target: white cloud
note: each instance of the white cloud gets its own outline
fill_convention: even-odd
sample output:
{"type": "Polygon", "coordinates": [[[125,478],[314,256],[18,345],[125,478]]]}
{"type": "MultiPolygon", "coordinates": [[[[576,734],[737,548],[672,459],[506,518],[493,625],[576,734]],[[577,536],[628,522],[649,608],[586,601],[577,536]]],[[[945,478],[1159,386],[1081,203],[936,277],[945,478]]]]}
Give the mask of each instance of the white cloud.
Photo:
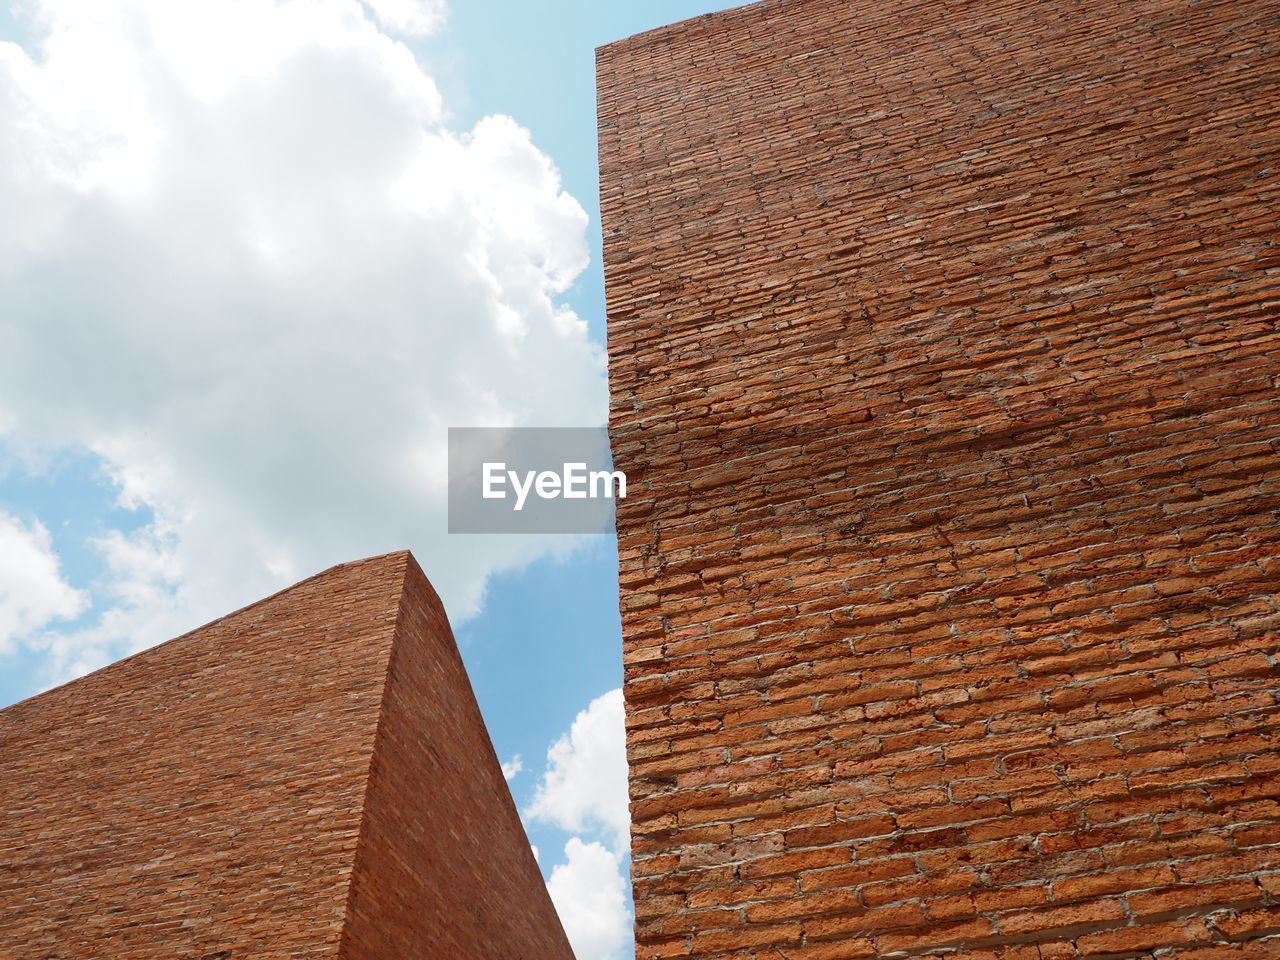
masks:
{"type": "Polygon", "coordinates": [[[567,831],[578,833],[594,829],[602,830],[612,849],[621,857],[628,848],[630,823],[627,787],[623,696],[620,688],[597,697],[575,718],[569,731],[552,745],[548,752],[547,768],[526,813],[531,819],[554,824],[567,831]]]}
{"type": "Polygon", "coordinates": [[[548,823],[575,834],[565,848],[565,862],[554,867],[547,887],[579,960],[620,960],[631,941],[631,917],[627,895],[626,861],[630,826],[627,786],[623,695],[619,688],[599,696],[577,715],[568,732],[549,748],[547,766],[525,815],[531,820],[548,823]]]}
{"type": "Polygon", "coordinates": [[[0,513],[0,653],[10,652],[18,640],[32,637],[54,621],[77,617],[86,605],[87,597],[64,581],[48,530],[37,522],[26,524],[5,513],[0,513]]]}
{"type": "Polygon", "coordinates": [[[632,923],[618,857],[599,842],[586,843],[574,836],[565,847],[566,862],[555,866],[547,887],[578,960],[623,960],[625,948],[630,944],[632,923]]]}
{"type": "Polygon", "coordinates": [[[153,525],[128,536],[113,531],[94,541],[105,562],[106,574],[98,590],[103,609],[96,623],[71,631],[47,630],[29,640],[28,646],[45,651],[49,664],[47,678],[56,681],[87,673],[124,652],[142,646],[137,637],[167,638],[180,634],[193,625],[182,592],[183,568],[174,540],[153,525]]]}
{"type": "Polygon", "coordinates": [[[444,20],[446,10],[444,0],[365,0],[367,5],[382,24],[392,32],[410,35],[424,35],[435,31],[444,20]]]}
{"type": "Polygon", "coordinates": [[[109,574],[94,590],[100,605],[91,626],[47,640],[52,670],[59,679],[173,635],[333,563],[407,546],[414,549],[456,621],[478,610],[487,576],[568,546],[561,537],[445,537],[443,466],[447,425],[584,425],[604,422],[604,360],[577,317],[557,300],[586,264],[585,213],[562,188],[556,168],[512,119],[490,116],[465,133],[448,129],[437,87],[405,46],[378,28],[414,33],[439,20],[441,4],[379,1],[374,22],[357,0],[30,0],[33,44],[0,44],[0,351],[0,422],[6,447],[31,463],[62,447],[93,451],[120,487],[122,503],[149,506],[156,520],[144,530],[99,541],[109,574]]]}
{"type": "Polygon", "coordinates": [[[501,763],[501,769],[505,780],[509,782],[518,774],[523,770],[523,762],[521,756],[517,754],[511,760],[501,763]]]}

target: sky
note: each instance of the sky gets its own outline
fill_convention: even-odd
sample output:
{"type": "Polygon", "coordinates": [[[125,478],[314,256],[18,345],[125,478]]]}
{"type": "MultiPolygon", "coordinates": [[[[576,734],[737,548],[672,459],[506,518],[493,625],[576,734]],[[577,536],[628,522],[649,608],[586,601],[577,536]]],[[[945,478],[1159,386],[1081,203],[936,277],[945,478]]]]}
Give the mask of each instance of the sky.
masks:
{"type": "Polygon", "coordinates": [[[631,957],[616,549],[612,536],[448,536],[444,527],[445,430],[449,426],[595,426],[606,420],[605,326],[596,179],[593,47],[729,4],[657,0],[642,3],[405,0],[0,0],[0,534],[0,706],[12,703],[202,624],[338,562],[410,547],[443,597],[497,752],[578,960],[631,957]]]}

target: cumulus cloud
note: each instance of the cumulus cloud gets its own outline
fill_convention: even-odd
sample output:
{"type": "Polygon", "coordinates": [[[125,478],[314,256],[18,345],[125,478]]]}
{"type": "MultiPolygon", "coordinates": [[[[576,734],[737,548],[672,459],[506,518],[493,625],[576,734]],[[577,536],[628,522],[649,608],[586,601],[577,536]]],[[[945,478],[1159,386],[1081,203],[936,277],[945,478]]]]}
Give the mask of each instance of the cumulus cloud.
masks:
{"type": "Polygon", "coordinates": [[[628,801],[623,698],[620,688],[596,697],[575,719],[568,731],[549,748],[546,769],[525,814],[530,820],[548,823],[575,834],[564,849],[565,861],[553,867],[548,889],[579,960],[620,960],[631,937],[631,917],[627,892],[626,869],[630,822],[628,801]]]}
{"type": "Polygon", "coordinates": [[[523,770],[523,762],[521,757],[518,753],[510,760],[501,763],[501,769],[505,780],[509,782],[523,770]]]}
{"type": "Polygon", "coordinates": [[[77,617],[86,606],[87,597],[64,581],[48,530],[36,521],[25,524],[13,516],[0,512],[0,653],[10,652],[18,641],[36,636],[53,621],[77,617]]]}
{"type": "Polygon", "coordinates": [[[435,31],[445,19],[445,3],[441,0],[365,0],[366,4],[373,12],[376,18],[390,31],[410,35],[424,35],[435,31]]]}
{"type": "Polygon", "coordinates": [[[623,960],[631,935],[631,918],[627,903],[625,884],[617,855],[598,842],[587,843],[573,836],[565,847],[566,862],[554,867],[547,887],[578,960],[623,960]]]}
{"type": "Polygon", "coordinates": [[[140,530],[98,540],[108,575],[96,586],[93,621],[48,643],[58,679],[170,636],[330,564],[407,546],[414,549],[456,620],[478,610],[487,577],[567,544],[526,537],[444,537],[446,427],[452,425],[595,425],[605,418],[604,360],[581,320],[559,301],[586,263],[585,212],[562,188],[557,169],[511,118],[488,117],[466,132],[449,129],[437,87],[394,34],[431,30],[444,10],[439,2],[328,0],[32,0],[24,5],[31,41],[0,44],[0,296],[0,443],[32,464],[58,448],[97,454],[127,506],[147,506],[155,521],[140,530]]]}
{"type": "Polygon", "coordinates": [[[628,848],[630,823],[627,787],[623,696],[620,688],[598,697],[576,716],[569,731],[550,747],[546,769],[526,814],[532,819],[550,823],[568,831],[578,833],[593,829],[602,831],[614,851],[620,855],[628,848]]]}

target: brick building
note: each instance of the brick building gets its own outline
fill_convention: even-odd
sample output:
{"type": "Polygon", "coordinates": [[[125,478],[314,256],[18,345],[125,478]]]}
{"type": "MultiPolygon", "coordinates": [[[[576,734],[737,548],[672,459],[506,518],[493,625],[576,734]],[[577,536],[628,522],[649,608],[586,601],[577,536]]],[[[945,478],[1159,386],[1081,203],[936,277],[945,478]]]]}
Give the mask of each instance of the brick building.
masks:
{"type": "Polygon", "coordinates": [[[639,956],[792,960],[943,956],[960,960],[1071,960],[1078,957],[1246,960],[1280,956],[1280,721],[1276,657],[1280,627],[1280,250],[1280,4],[1272,0],[769,0],[618,41],[597,54],[614,461],[630,478],[618,512],[639,956]]]}
{"type": "Polygon", "coordinates": [[[573,960],[515,810],[437,596],[409,553],[398,553],[336,567],[213,623],[0,712],[0,957],[4,960],[298,960],[327,957],[345,960],[573,960]]]}

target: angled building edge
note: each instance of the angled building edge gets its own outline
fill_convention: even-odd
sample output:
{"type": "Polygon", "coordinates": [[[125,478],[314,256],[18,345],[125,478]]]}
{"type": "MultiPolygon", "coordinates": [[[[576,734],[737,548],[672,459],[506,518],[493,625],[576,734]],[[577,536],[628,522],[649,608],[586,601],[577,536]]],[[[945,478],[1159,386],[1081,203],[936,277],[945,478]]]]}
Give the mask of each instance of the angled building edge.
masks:
{"type": "Polygon", "coordinates": [[[0,960],[315,958],[573,959],[502,777],[439,599],[409,552],[401,552],[337,566],[205,626],[0,712],[0,960]]]}

